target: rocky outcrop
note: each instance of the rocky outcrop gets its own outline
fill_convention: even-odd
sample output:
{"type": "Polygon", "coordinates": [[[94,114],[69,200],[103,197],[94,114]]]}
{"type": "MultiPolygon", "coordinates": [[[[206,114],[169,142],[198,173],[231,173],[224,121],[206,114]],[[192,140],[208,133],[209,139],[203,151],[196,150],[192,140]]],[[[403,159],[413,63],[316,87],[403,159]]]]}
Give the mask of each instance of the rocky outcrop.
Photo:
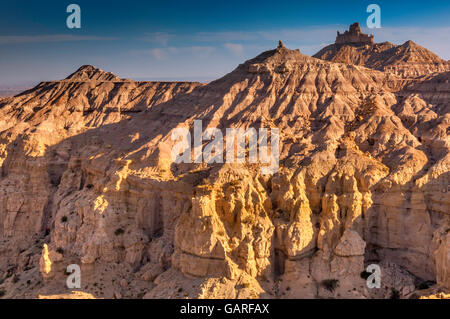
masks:
{"type": "Polygon", "coordinates": [[[450,232],[449,223],[436,231],[434,235],[433,242],[435,250],[434,251],[434,258],[436,269],[436,279],[439,284],[446,287],[450,287],[450,274],[449,270],[450,260],[450,232]]]}
{"type": "Polygon", "coordinates": [[[80,67],[77,71],[67,77],[64,81],[82,82],[91,81],[107,81],[105,82],[114,81],[122,81],[122,79],[110,72],[106,72],[91,65],[85,65],[80,67]]]}
{"type": "Polygon", "coordinates": [[[355,23],[351,25],[348,31],[346,31],[342,34],[341,35],[339,31],[337,31],[337,35],[335,43],[339,45],[340,44],[354,44],[361,45],[369,44],[369,45],[374,43],[374,39],[373,35],[369,35],[362,33],[359,23],[355,23]]]}
{"type": "Polygon", "coordinates": [[[350,27],[350,31],[347,31],[342,35],[338,33],[336,43],[325,47],[315,54],[314,57],[325,60],[330,61],[364,66],[373,69],[392,73],[403,78],[409,79],[431,74],[450,71],[450,63],[442,59],[430,51],[412,41],[408,41],[401,45],[395,45],[389,42],[377,43],[373,43],[373,38],[361,33],[359,24],[355,24],[350,27]]]}

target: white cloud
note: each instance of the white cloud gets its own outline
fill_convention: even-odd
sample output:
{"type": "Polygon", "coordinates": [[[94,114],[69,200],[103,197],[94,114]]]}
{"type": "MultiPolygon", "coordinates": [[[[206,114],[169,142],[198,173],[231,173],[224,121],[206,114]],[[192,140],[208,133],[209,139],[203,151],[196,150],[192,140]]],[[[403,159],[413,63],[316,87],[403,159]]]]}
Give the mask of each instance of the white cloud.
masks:
{"type": "Polygon", "coordinates": [[[185,55],[203,58],[205,58],[209,56],[215,51],[215,47],[211,46],[188,46],[184,47],[165,47],[155,48],[147,50],[133,50],[129,53],[136,56],[143,55],[150,55],[156,59],[156,60],[161,61],[174,56],[185,55]]]}
{"type": "Polygon", "coordinates": [[[104,41],[117,40],[117,38],[111,37],[89,36],[68,35],[64,34],[57,35],[45,35],[23,36],[0,36],[0,44],[9,44],[32,43],[36,43],[57,42],[61,42],[84,41],[104,41]]]}
{"type": "Polygon", "coordinates": [[[168,32],[155,32],[153,33],[148,33],[139,39],[143,41],[153,42],[166,47],[170,39],[174,37],[175,35],[167,33],[168,32]]]}
{"type": "Polygon", "coordinates": [[[243,51],[243,45],[239,44],[231,43],[225,43],[223,46],[234,54],[237,55],[242,55],[243,51]]]}
{"type": "Polygon", "coordinates": [[[258,36],[256,32],[232,31],[227,32],[199,32],[187,37],[194,41],[207,42],[222,41],[220,42],[243,41],[250,41],[257,40],[258,36]]]}
{"type": "Polygon", "coordinates": [[[176,48],[182,51],[185,51],[198,56],[205,57],[210,55],[215,49],[215,47],[211,46],[190,46],[186,47],[182,47],[176,48]]]}
{"type": "Polygon", "coordinates": [[[243,54],[244,49],[249,49],[258,47],[275,48],[278,44],[278,40],[282,40],[289,47],[296,48],[295,45],[298,45],[301,51],[307,54],[314,54],[321,48],[320,45],[333,43],[336,35],[336,30],[341,29],[343,30],[349,26],[343,25],[333,25],[329,26],[308,27],[295,29],[269,30],[241,31],[199,32],[187,35],[181,34],[177,35],[173,34],[169,36],[185,43],[205,43],[212,44],[216,47],[220,46],[224,47],[235,55],[239,56],[243,54]],[[316,51],[311,51],[317,49],[316,51]]]}
{"type": "Polygon", "coordinates": [[[167,52],[163,49],[160,48],[150,49],[150,54],[156,59],[160,61],[165,59],[167,56],[167,52]]]}
{"type": "MultiPolygon", "coordinates": [[[[207,43],[216,47],[220,46],[224,47],[236,55],[242,55],[244,47],[247,52],[253,47],[270,47],[274,48],[278,45],[278,40],[282,40],[286,46],[293,49],[299,48],[301,52],[309,55],[313,55],[326,45],[334,43],[337,29],[341,32],[348,29],[348,25],[337,25],[313,26],[299,28],[272,30],[238,31],[200,32],[188,35],[170,35],[170,37],[186,43],[207,43]]],[[[396,44],[401,44],[409,40],[411,40],[421,45],[434,52],[445,59],[450,59],[450,41],[448,41],[448,34],[450,34],[450,27],[384,27],[380,29],[369,29],[362,25],[363,32],[374,34],[376,42],[380,42],[389,41],[396,44]]],[[[164,38],[163,33],[159,37],[164,38]]]]}

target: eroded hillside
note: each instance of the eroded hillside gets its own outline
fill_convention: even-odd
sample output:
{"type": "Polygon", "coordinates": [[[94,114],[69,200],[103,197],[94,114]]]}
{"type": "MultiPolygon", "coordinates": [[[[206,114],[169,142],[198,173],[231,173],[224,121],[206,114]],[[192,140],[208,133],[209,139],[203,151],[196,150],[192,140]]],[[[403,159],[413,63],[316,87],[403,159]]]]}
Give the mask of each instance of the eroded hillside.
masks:
{"type": "Polygon", "coordinates": [[[196,298],[312,298],[316,297],[359,298],[410,296],[425,282],[450,290],[450,216],[449,175],[450,73],[444,72],[413,80],[361,66],[323,61],[280,46],[238,66],[233,72],[209,84],[187,83],[136,82],[122,79],[92,67],[83,67],[66,80],[44,83],[15,97],[0,101],[0,159],[2,174],[0,181],[0,287],[7,297],[36,297],[40,295],[67,294],[65,268],[74,263],[82,267],[83,291],[97,297],[196,298]],[[257,164],[175,164],[171,158],[172,132],[179,127],[192,128],[194,120],[202,120],[204,128],[278,128],[280,132],[280,168],[275,175],[262,175],[257,164]],[[368,289],[362,272],[368,264],[379,264],[383,272],[382,289],[368,289]]]}
{"type": "Polygon", "coordinates": [[[315,54],[314,57],[329,61],[359,65],[378,70],[392,73],[401,77],[410,79],[428,75],[434,73],[438,73],[450,71],[450,62],[444,60],[432,52],[412,41],[408,41],[401,45],[396,45],[389,42],[373,43],[373,35],[370,42],[360,42],[358,38],[366,39],[368,36],[362,33],[358,22],[350,27],[350,31],[346,31],[346,35],[338,35],[336,43],[325,47],[315,54]]]}

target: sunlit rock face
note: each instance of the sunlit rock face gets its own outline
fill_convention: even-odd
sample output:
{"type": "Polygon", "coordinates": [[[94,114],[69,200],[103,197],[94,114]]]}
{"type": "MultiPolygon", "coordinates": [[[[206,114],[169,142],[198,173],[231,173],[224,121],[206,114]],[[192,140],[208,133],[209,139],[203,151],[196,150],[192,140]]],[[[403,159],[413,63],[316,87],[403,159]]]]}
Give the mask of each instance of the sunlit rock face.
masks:
{"type": "Polygon", "coordinates": [[[360,25],[356,23],[350,26],[350,29],[342,34],[338,33],[335,44],[327,46],[315,54],[314,57],[329,61],[359,65],[378,70],[392,73],[403,78],[410,79],[429,75],[433,73],[438,73],[450,71],[450,62],[442,59],[432,52],[412,41],[408,41],[401,45],[396,45],[389,42],[374,43],[374,38],[361,32],[360,25]]]}
{"type": "Polygon", "coordinates": [[[423,281],[449,288],[450,175],[449,171],[450,73],[442,72],[411,81],[395,74],[351,64],[336,63],[310,57],[281,45],[242,64],[226,76],[208,84],[175,82],[134,82],[86,65],[64,80],[44,83],[17,96],[0,100],[0,254],[0,276],[6,297],[70,296],[64,287],[67,276],[64,272],[68,264],[80,264],[83,278],[83,291],[94,297],[155,298],[307,298],[390,298],[393,290],[402,297],[410,296],[423,281]],[[280,132],[280,164],[274,175],[262,175],[258,164],[177,164],[171,159],[172,133],[178,127],[192,128],[194,120],[202,120],[203,128],[278,128],[280,132]],[[369,264],[379,265],[382,273],[381,289],[369,289],[362,273],[369,264]]]}
{"type": "Polygon", "coordinates": [[[374,39],[373,35],[370,35],[362,33],[361,28],[359,23],[355,23],[350,25],[349,29],[342,34],[338,30],[336,39],[335,44],[340,45],[370,45],[374,43],[374,39]]]}

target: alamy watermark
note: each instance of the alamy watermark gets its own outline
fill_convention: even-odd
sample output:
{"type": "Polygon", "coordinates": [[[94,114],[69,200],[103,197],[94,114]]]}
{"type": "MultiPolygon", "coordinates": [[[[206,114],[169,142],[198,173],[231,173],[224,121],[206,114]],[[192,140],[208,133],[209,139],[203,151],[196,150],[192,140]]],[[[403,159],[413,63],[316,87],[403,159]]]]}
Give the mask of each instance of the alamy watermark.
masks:
{"type": "MultiPolygon", "coordinates": [[[[77,4],[71,4],[66,7],[66,12],[71,14],[67,17],[66,24],[69,29],[77,29],[81,28],[81,7],[77,4]]],[[[377,4],[371,4],[367,6],[366,12],[371,14],[367,19],[367,27],[371,29],[376,28],[381,28],[381,7],[377,4]]]]}
{"type": "Polygon", "coordinates": [[[366,280],[366,284],[369,289],[372,289],[377,288],[377,289],[381,288],[381,269],[379,265],[375,264],[372,264],[368,266],[367,265],[366,272],[370,274],[366,280]]]}
{"type": "Polygon", "coordinates": [[[207,128],[203,133],[202,120],[194,120],[193,145],[192,147],[192,136],[190,132],[187,128],[177,128],[173,130],[171,137],[172,141],[179,140],[173,147],[171,151],[172,160],[177,164],[182,163],[246,163],[246,153],[248,153],[248,163],[255,164],[262,164],[260,172],[265,175],[271,175],[277,172],[279,167],[279,132],[278,128],[259,128],[258,131],[254,128],[243,129],[237,128],[227,128],[226,131],[225,141],[221,130],[217,128],[207,128]],[[203,149],[203,141],[211,141],[206,145],[203,149]],[[270,148],[268,144],[269,134],[270,132],[270,148]]]}
{"type": "Polygon", "coordinates": [[[81,28],[81,9],[79,5],[77,4],[71,4],[67,6],[66,11],[68,13],[72,13],[67,17],[66,22],[66,24],[67,28],[72,29],[76,28],[79,29],[81,28]]]}
{"type": "Polygon", "coordinates": [[[66,280],[66,284],[69,289],[80,289],[81,287],[81,270],[79,265],[75,264],[72,264],[67,267],[66,272],[66,273],[70,274],[67,278],[66,280]]]}
{"type": "Polygon", "coordinates": [[[376,28],[381,28],[381,9],[379,5],[375,4],[370,4],[367,8],[367,13],[372,13],[367,19],[367,27],[371,29],[376,28]]]}

